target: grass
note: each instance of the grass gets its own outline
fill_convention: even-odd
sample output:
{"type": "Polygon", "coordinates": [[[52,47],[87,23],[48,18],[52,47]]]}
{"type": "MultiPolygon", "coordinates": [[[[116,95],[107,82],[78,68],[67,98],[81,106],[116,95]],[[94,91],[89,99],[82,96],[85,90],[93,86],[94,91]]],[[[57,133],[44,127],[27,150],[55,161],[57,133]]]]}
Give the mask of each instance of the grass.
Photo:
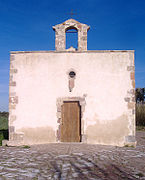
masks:
{"type": "Polygon", "coordinates": [[[0,147],[2,144],[2,140],[4,139],[8,139],[8,113],[6,112],[0,112],[0,147]]]}
{"type": "Polygon", "coordinates": [[[136,175],[140,177],[144,177],[143,173],[137,173],[136,175]]]}
{"type": "Polygon", "coordinates": [[[145,126],[136,126],[136,130],[139,131],[145,131],[145,126]]]}
{"type": "Polygon", "coordinates": [[[136,146],[126,144],[124,147],[129,147],[134,148],[136,146]]]}
{"type": "Polygon", "coordinates": [[[22,146],[22,148],[29,149],[31,147],[27,145],[23,145],[25,146],[22,146]]]}
{"type": "Polygon", "coordinates": [[[139,126],[145,127],[145,104],[136,104],[136,125],[139,126]]]}

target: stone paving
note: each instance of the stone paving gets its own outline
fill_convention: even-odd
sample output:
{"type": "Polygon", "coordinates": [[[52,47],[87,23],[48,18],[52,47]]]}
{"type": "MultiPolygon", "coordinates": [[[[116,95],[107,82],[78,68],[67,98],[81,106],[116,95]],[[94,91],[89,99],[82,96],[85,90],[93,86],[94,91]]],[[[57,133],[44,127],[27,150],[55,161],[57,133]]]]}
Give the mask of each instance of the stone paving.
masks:
{"type": "Polygon", "coordinates": [[[69,180],[73,179],[80,180],[118,180],[125,179],[129,180],[136,179],[145,179],[145,132],[137,132],[137,139],[138,143],[136,148],[130,147],[123,147],[123,148],[111,146],[81,144],[73,143],[74,144],[66,143],[55,144],[35,145],[29,148],[19,147],[0,147],[0,180],[45,180],[50,179],[59,180],[69,180]]]}

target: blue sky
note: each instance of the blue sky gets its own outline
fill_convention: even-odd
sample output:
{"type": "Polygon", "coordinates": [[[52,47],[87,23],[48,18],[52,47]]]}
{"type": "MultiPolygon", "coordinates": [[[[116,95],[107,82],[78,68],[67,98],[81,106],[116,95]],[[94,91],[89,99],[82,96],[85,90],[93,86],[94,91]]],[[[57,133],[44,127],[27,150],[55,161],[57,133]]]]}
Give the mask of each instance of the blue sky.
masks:
{"type": "MultiPolygon", "coordinates": [[[[72,17],[80,22],[90,25],[91,28],[88,33],[88,50],[103,50],[107,49],[124,50],[135,50],[136,80],[136,87],[145,87],[145,0],[40,0],[0,0],[0,111],[8,111],[8,92],[9,70],[9,51],[16,50],[54,50],[54,31],[52,30],[52,26],[60,23],[70,18],[69,12],[73,9],[76,14],[72,17]]],[[[69,36],[75,36],[73,34],[69,36]]]]}

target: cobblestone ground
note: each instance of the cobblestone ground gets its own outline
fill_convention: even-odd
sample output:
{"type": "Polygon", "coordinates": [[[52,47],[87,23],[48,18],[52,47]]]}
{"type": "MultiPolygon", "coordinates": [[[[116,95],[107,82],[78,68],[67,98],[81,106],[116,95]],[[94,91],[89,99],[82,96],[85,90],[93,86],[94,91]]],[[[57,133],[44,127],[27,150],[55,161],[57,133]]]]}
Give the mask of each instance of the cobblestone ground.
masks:
{"type": "Polygon", "coordinates": [[[145,179],[145,132],[137,132],[137,139],[138,143],[136,148],[126,147],[121,148],[112,146],[95,145],[79,144],[71,144],[67,143],[63,144],[54,144],[36,145],[29,148],[19,147],[0,147],[0,180],[32,180],[43,180],[52,179],[71,180],[69,179],[83,180],[87,179],[92,180],[104,180],[137,179],[145,179]]]}

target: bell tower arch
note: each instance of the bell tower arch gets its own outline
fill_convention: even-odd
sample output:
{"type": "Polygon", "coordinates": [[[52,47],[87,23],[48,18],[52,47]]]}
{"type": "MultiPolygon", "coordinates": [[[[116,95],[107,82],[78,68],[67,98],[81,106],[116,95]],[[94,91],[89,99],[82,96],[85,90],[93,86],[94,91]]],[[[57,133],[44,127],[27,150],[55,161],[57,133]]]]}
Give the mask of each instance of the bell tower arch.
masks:
{"type": "Polygon", "coordinates": [[[69,19],[64,22],[60,24],[53,26],[53,28],[55,32],[55,47],[56,51],[65,51],[66,49],[66,31],[69,29],[76,29],[78,33],[78,44],[77,51],[87,51],[87,33],[90,28],[88,25],[84,24],[81,23],[73,19],[69,19]]]}

